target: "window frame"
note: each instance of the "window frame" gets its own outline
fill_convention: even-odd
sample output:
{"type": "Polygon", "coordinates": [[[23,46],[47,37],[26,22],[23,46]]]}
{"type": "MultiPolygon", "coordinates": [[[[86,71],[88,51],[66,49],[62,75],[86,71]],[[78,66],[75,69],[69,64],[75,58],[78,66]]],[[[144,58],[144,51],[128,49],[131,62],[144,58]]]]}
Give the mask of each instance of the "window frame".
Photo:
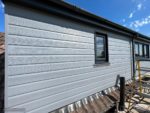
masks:
{"type": "Polygon", "coordinates": [[[139,43],[135,42],[134,46],[135,50],[134,49],[135,53],[135,57],[139,57],[139,48],[139,43]],[[137,54],[136,55],[136,50],[137,49],[137,54]],[[137,46],[138,48],[137,48],[136,47],[137,44],[137,46]]]}
{"type": "Polygon", "coordinates": [[[150,45],[146,43],[138,42],[136,41],[134,44],[134,46],[135,50],[133,51],[136,51],[136,48],[137,50],[136,45],[137,43],[138,47],[137,45],[138,48],[138,55],[136,55],[136,52],[135,52],[135,56],[136,58],[149,59],[150,57],[150,45]],[[143,45],[141,46],[142,48],[142,55],[140,55],[140,45],[143,45]],[[145,45],[147,49],[146,50],[146,54],[145,51],[145,45]]]}
{"type": "Polygon", "coordinates": [[[149,50],[150,46],[148,44],[144,44],[146,45],[143,45],[143,52],[144,58],[150,58],[150,48],[149,50]],[[146,49],[146,53],[145,54],[145,49],[146,49]],[[146,47],[146,48],[145,48],[145,47],[146,47]]]}
{"type": "Polygon", "coordinates": [[[95,64],[99,64],[108,62],[109,61],[108,52],[108,38],[107,34],[100,33],[96,32],[94,38],[94,45],[95,59],[95,64]],[[97,47],[96,43],[97,45],[96,40],[97,37],[102,37],[104,40],[103,45],[104,43],[104,47],[105,57],[103,58],[97,58],[97,48],[95,47],[97,47]]]}

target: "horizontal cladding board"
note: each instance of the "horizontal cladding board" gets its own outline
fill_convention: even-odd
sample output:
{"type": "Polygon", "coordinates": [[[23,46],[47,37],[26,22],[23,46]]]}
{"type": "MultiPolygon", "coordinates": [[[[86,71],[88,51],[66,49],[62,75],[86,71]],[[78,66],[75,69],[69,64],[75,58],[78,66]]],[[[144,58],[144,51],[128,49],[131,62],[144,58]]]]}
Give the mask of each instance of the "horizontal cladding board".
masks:
{"type": "Polygon", "coordinates": [[[122,47],[119,49],[123,49],[123,50],[127,48],[129,49],[130,47],[130,45],[128,44],[119,43],[114,41],[112,42],[108,42],[110,48],[111,47],[122,47]]]}
{"type": "Polygon", "coordinates": [[[82,54],[80,55],[90,55],[94,54],[94,51],[89,49],[82,49],[66,48],[52,48],[48,47],[50,48],[44,47],[37,47],[21,46],[10,46],[9,44],[8,54],[11,55],[34,55],[34,54],[38,55],[42,54],[41,55],[43,54],[48,55],[74,55],[74,54],[78,55],[82,54]]]}
{"type": "MultiPolygon", "coordinates": [[[[90,67],[94,66],[95,62],[94,64],[94,61],[83,61],[81,62],[76,62],[60,63],[44,64],[38,64],[34,65],[36,64],[30,65],[26,65],[10,66],[8,68],[8,74],[9,76],[18,75],[24,74],[35,73],[49,71],[55,71],[69,69],[78,68],[87,67],[92,66],[90,67]]],[[[130,61],[126,62],[121,62],[112,64],[110,65],[115,65],[117,66],[123,64],[129,66],[130,62],[130,61]]]]}
{"type": "Polygon", "coordinates": [[[90,64],[94,64],[94,61],[82,61],[80,62],[76,62],[60,63],[55,63],[45,64],[29,65],[25,66],[27,65],[24,66],[24,65],[19,66],[21,65],[17,66],[9,66],[8,69],[8,75],[15,75],[19,74],[32,73],[37,72],[50,71],[54,71],[66,69],[82,67],[87,67],[92,65],[90,64]]]}
{"type": "MultiPolygon", "coordinates": [[[[37,13],[34,13],[35,16],[36,14],[36,19],[33,19],[34,18],[30,15],[25,16],[28,17],[28,18],[19,17],[15,16],[9,16],[9,24],[11,24],[19,26],[29,27],[34,29],[38,29],[50,31],[56,32],[55,31],[62,33],[67,33],[68,35],[68,33],[76,35],[79,35],[91,37],[94,36],[89,32],[93,29],[88,28],[90,27],[85,27],[85,25],[79,24],[78,22],[78,24],[72,21],[62,19],[56,18],[52,15],[51,16],[49,15],[42,15],[41,17],[41,12],[38,16],[37,13]],[[88,31],[86,32],[82,32],[83,30],[88,31]],[[37,19],[42,19],[40,20],[35,20],[37,19]],[[27,19],[29,18],[33,18],[31,19],[27,19]]],[[[29,13],[25,11],[27,13],[23,14],[18,14],[23,16],[29,13]]]]}
{"type": "MultiPolygon", "coordinates": [[[[88,90],[84,92],[73,96],[68,98],[66,98],[52,104],[50,104],[40,107],[37,109],[35,109],[29,112],[30,113],[42,113],[40,112],[46,113],[53,110],[57,108],[59,108],[68,104],[68,102],[71,103],[73,102],[81,99],[81,96],[83,98],[87,96],[89,96],[89,94],[92,94],[100,90],[101,90],[101,86],[97,87],[95,87],[90,90],[88,90]]],[[[106,85],[102,86],[106,88],[113,85],[115,83],[107,83],[109,84],[104,84],[106,85]]]]}
{"type": "MultiPolygon", "coordinates": [[[[149,75],[150,71],[150,61],[140,61],[141,72],[142,76],[145,75],[149,74],[147,75],[149,75]]],[[[138,78],[138,70],[136,71],[136,75],[138,78]]],[[[135,68],[137,69],[139,68],[135,68]]]]}
{"type": "Polygon", "coordinates": [[[47,113],[52,110],[73,102],[109,87],[115,85],[116,77],[119,74],[126,77],[128,79],[131,75],[131,68],[130,43],[130,39],[128,39],[118,35],[114,35],[115,38],[108,34],[109,52],[109,56],[110,64],[103,66],[98,67],[94,65],[94,29],[91,27],[86,27],[86,25],[80,24],[72,21],[61,19],[51,15],[46,15],[41,13],[37,13],[33,11],[28,12],[29,10],[24,8],[10,7],[11,14],[13,14],[14,16],[9,15],[9,19],[8,48],[8,103],[8,107],[22,108],[26,108],[28,113],[47,113]],[[15,15],[19,15],[18,17],[15,15]]]}
{"type": "MultiPolygon", "coordinates": [[[[73,40],[72,41],[70,40],[64,40],[63,38],[61,39],[48,38],[44,37],[35,37],[20,35],[15,35],[12,34],[8,35],[10,38],[10,40],[8,40],[8,44],[24,45],[35,45],[39,46],[37,45],[43,46],[41,45],[45,46],[49,46],[49,44],[54,44],[59,45],[60,42],[60,44],[63,43],[67,43],[71,44],[69,43],[75,44],[79,44],[84,45],[82,44],[86,45],[87,44],[92,45],[94,41],[94,36],[93,36],[92,40],[93,38],[93,40],[90,41],[93,41],[89,43],[85,42],[81,42],[73,40]],[[41,41],[41,43],[38,42],[41,41]]],[[[124,45],[125,46],[130,45],[130,41],[128,40],[129,41],[124,40],[120,41],[115,40],[114,38],[108,37],[108,40],[110,45],[116,43],[120,44],[120,43],[122,44],[118,46],[120,46],[124,45]]],[[[59,34],[60,38],[62,34],[59,34]]],[[[79,38],[79,37],[80,36],[76,37],[79,38]]],[[[74,37],[73,35],[72,37],[74,37]]]]}
{"type": "MultiPolygon", "coordinates": [[[[71,82],[71,84],[63,85],[58,86],[54,88],[49,88],[36,91],[28,93],[25,94],[12,97],[9,97],[9,100],[11,104],[11,106],[15,106],[31,102],[32,101],[34,101],[38,99],[44,98],[49,96],[53,96],[63,92],[66,92],[73,89],[80,88],[81,86],[79,84],[74,84],[74,86],[71,82]]],[[[99,85],[99,86],[103,86],[104,85],[100,85],[100,84],[104,84],[106,82],[105,80],[107,79],[102,79],[104,80],[100,82],[98,81],[96,81],[92,83],[92,82],[90,83],[86,82],[88,83],[83,83],[83,84],[82,86],[86,86],[94,83],[99,82],[99,85]]]]}
{"type": "Polygon", "coordinates": [[[12,81],[8,82],[8,84],[9,86],[14,85],[20,84],[27,83],[31,81],[45,80],[49,79],[53,79],[61,77],[76,75],[81,74],[85,74],[89,72],[91,72],[90,69],[93,71],[92,67],[90,65],[90,67],[74,68],[73,69],[61,70],[50,72],[52,71],[42,72],[34,73],[24,74],[13,76],[9,76],[9,79],[12,81]],[[24,78],[24,80],[21,79],[24,78]],[[17,79],[12,79],[15,78],[17,79]]]}
{"type": "Polygon", "coordinates": [[[15,45],[28,46],[43,47],[55,47],[59,48],[57,47],[68,48],[80,48],[78,49],[83,48],[90,49],[94,49],[94,48],[93,44],[82,43],[74,42],[70,42],[61,40],[60,42],[60,40],[46,39],[34,38],[22,36],[9,36],[10,39],[8,40],[8,44],[15,45]]]}
{"type": "MultiPolygon", "coordinates": [[[[93,51],[94,47],[94,44],[85,43],[73,42],[67,42],[66,44],[66,41],[60,40],[55,40],[51,39],[49,40],[48,38],[48,41],[44,41],[44,44],[43,42],[43,38],[35,39],[38,41],[34,41],[31,39],[27,40],[23,38],[23,40],[19,38],[17,38],[17,40],[12,38],[10,35],[10,41],[9,39],[8,44],[13,45],[20,46],[18,45],[22,46],[41,47],[49,47],[64,48],[74,48],[81,49],[79,48],[84,49],[92,49],[93,51]],[[16,41],[20,40],[19,41],[19,42],[16,41]],[[49,41],[50,43],[47,42],[49,41]],[[51,43],[53,44],[50,44],[51,43]]],[[[130,49],[130,45],[128,44],[123,44],[119,45],[121,44],[116,42],[113,42],[109,43],[109,48],[112,49],[119,48],[121,50],[128,50],[130,49]]],[[[20,36],[23,37],[25,36],[20,36]]]]}
{"type": "Polygon", "coordinates": [[[120,62],[122,62],[123,65],[126,61],[126,63],[131,63],[131,59],[127,58],[123,58],[125,59],[110,59],[110,64],[116,64],[120,62]]]}
{"type": "Polygon", "coordinates": [[[145,67],[150,68],[150,61],[142,61],[140,62],[141,66],[141,67],[145,67]]]}
{"type": "Polygon", "coordinates": [[[114,41],[118,43],[119,43],[123,44],[121,43],[126,44],[130,44],[131,40],[130,38],[117,35],[113,37],[111,36],[110,35],[108,40],[111,42],[114,41]]]}
{"type": "MultiPolygon", "coordinates": [[[[128,65],[123,65],[117,68],[115,67],[118,66],[119,66],[119,64],[115,64],[117,65],[107,66],[107,68],[103,67],[99,68],[88,67],[84,68],[79,68],[81,67],[72,69],[60,70],[51,72],[51,71],[44,72],[32,73],[21,75],[12,76],[8,77],[8,82],[9,80],[8,84],[9,86],[14,85],[27,83],[37,81],[41,80],[39,81],[45,80],[54,79],[62,77],[73,76],[78,76],[78,74],[81,78],[84,77],[89,77],[84,75],[89,74],[91,74],[90,77],[95,76],[97,76],[92,73],[97,73],[102,74],[107,73],[111,71],[112,72],[111,70],[116,71],[120,70],[126,71],[127,69],[125,70],[125,68],[130,68],[128,63],[128,65]]],[[[130,69],[129,70],[130,72],[130,69]]]]}
{"type": "MultiPolygon", "coordinates": [[[[23,65],[38,64],[53,63],[73,62],[86,61],[93,61],[94,59],[94,55],[68,55],[70,56],[64,55],[48,55],[46,56],[9,56],[8,59],[8,64],[9,66],[18,65],[23,65]]],[[[129,61],[131,59],[129,55],[126,57],[111,57],[111,54],[109,57],[110,63],[120,62],[129,61]]]]}
{"type": "MultiPolygon", "coordinates": [[[[75,42],[71,41],[71,42],[60,40],[47,39],[39,38],[28,37],[22,36],[16,36],[10,35],[9,37],[8,44],[11,45],[25,46],[46,47],[57,47],[58,49],[58,47],[62,48],[60,47],[65,48],[76,48],[81,49],[79,48],[83,49],[81,48],[85,49],[83,48],[90,49],[94,49],[94,44],[87,43],[75,42]]],[[[120,47],[118,48],[125,50],[123,49],[128,49],[131,47],[129,46],[131,45],[127,44],[122,43],[120,46],[120,43],[112,41],[110,42],[109,43],[109,48],[111,48],[120,47]]],[[[94,42],[94,39],[93,40],[94,42]]]]}
{"type": "MultiPolygon", "coordinates": [[[[140,71],[142,75],[142,76],[147,74],[148,73],[150,72],[148,71],[149,72],[146,71],[141,69],[141,71],[140,71]]],[[[139,74],[137,70],[136,72],[137,78],[139,74]]]]}
{"type": "MultiPolygon", "coordinates": [[[[81,55],[79,54],[85,55],[82,53],[78,53],[79,52],[82,51],[84,51],[86,56],[86,54],[90,55],[91,52],[91,55],[94,54],[94,49],[84,48],[68,48],[52,47],[40,47],[30,46],[14,45],[8,45],[10,46],[8,50],[8,53],[11,55],[43,55],[41,54],[46,55],[52,54],[50,55],[54,54],[55,55],[64,55],[68,54],[67,55],[77,54],[81,55]],[[65,50],[70,51],[70,54],[68,53],[65,54],[64,50],[65,52],[65,50]],[[15,50],[13,49],[18,49],[18,51],[15,51],[15,52],[11,50],[15,50]],[[74,51],[76,52],[72,53],[72,51],[74,51]],[[35,52],[30,52],[33,51],[35,52]],[[36,48],[36,52],[35,50],[36,48]],[[76,50],[77,51],[78,51],[77,53],[76,50]]],[[[130,56],[130,48],[119,47],[115,46],[109,46],[109,51],[113,53],[114,51],[118,52],[117,51],[121,52],[120,51],[129,53],[130,56]]]]}
{"type": "Polygon", "coordinates": [[[48,63],[58,63],[65,62],[63,63],[68,62],[72,62],[87,61],[93,61],[94,57],[94,55],[49,55],[45,56],[9,56],[8,59],[8,65],[22,65],[29,64],[27,65],[33,64],[48,63]]]}
{"type": "MultiPolygon", "coordinates": [[[[76,55],[74,54],[81,55],[94,55],[94,50],[87,49],[83,49],[67,48],[56,48],[48,47],[50,48],[44,47],[35,47],[23,46],[9,45],[8,54],[11,55],[43,55],[41,54],[48,55],[76,55]]],[[[130,55],[130,51],[128,49],[123,51],[124,50],[119,49],[119,48],[114,50],[113,48],[112,51],[110,47],[109,54],[126,54],[130,55]]]]}
{"type": "MultiPolygon", "coordinates": [[[[36,51],[34,51],[38,53],[33,53],[31,54],[41,54],[39,53],[46,55],[45,50],[46,51],[52,50],[50,51],[54,51],[54,52],[47,52],[47,55],[52,54],[59,55],[59,53],[54,53],[55,51],[56,50],[58,49],[60,51],[68,50],[72,51],[70,50],[74,51],[72,50],[84,51],[89,54],[88,50],[89,51],[92,53],[90,54],[94,53],[94,47],[93,49],[85,48],[77,48],[71,47],[73,48],[69,47],[71,48],[56,47],[45,47],[35,46],[31,46],[15,45],[9,45],[10,47],[8,50],[9,54],[16,55],[14,54],[19,55],[19,54],[22,55],[26,54],[24,55],[30,54],[31,49],[32,50],[35,50],[36,48],[36,51]],[[22,52],[20,54],[19,51],[13,51],[12,53],[12,49],[17,49],[21,51],[22,48],[22,52]],[[43,51],[43,53],[39,51],[44,49],[45,51],[43,51]],[[26,51],[23,50],[26,49],[26,51]]],[[[121,47],[117,46],[110,46],[108,47],[110,52],[117,51],[128,52],[128,53],[130,52],[130,48],[121,47]]],[[[67,54],[69,55],[68,52],[67,54]]],[[[72,52],[71,54],[73,54],[72,52]]],[[[65,55],[64,53],[63,55],[65,55]]],[[[79,54],[80,56],[80,53],[79,54]]]]}
{"type": "MultiPolygon", "coordinates": [[[[61,77],[54,79],[50,79],[38,81],[30,83],[18,85],[16,86],[12,86],[9,88],[9,92],[8,95],[10,96],[19,94],[32,91],[41,89],[49,87],[53,87],[58,85],[70,82],[73,82],[83,80],[84,82],[84,79],[89,79],[93,77],[100,77],[105,74],[113,73],[116,72],[117,74],[121,74],[121,72],[123,73],[130,72],[130,68],[128,67],[123,66],[125,67],[114,69],[116,68],[112,68],[112,70],[111,71],[107,70],[102,72],[100,71],[86,73],[81,75],[82,74],[78,75],[75,75],[62,77],[60,78],[61,77]],[[94,75],[91,75],[92,74],[94,75]],[[23,89],[25,90],[22,90],[23,89]]],[[[9,82],[11,82],[10,80],[9,82]]]]}
{"type": "Polygon", "coordinates": [[[124,46],[124,50],[126,48],[130,48],[130,44],[126,43],[121,43],[113,41],[108,41],[109,46],[112,46],[116,47],[114,46],[118,47],[122,47],[122,50],[124,46]]]}
{"type": "MultiPolygon", "coordinates": [[[[43,102],[43,100],[46,105],[43,106],[43,107],[48,105],[49,107],[54,104],[56,103],[61,105],[58,105],[60,106],[53,109],[55,109],[63,106],[64,105],[68,104],[69,101],[69,103],[71,103],[75,101],[90,95],[91,94],[92,94],[101,90],[104,88],[109,87],[107,86],[112,86],[115,84],[111,82],[109,82],[109,83],[102,86],[95,87],[97,86],[91,85],[95,88],[91,88],[90,86],[88,87],[92,89],[89,90],[86,90],[84,86],[84,91],[82,93],[78,92],[80,91],[76,89],[76,91],[75,89],[73,93],[75,93],[71,96],[70,97],[61,99],[64,93],[64,95],[66,95],[65,97],[69,95],[69,93],[67,92],[65,92],[59,95],[56,95],[52,97],[48,97],[45,99],[43,99],[42,102],[43,102]],[[46,99],[50,99],[52,98],[52,100],[59,99],[59,101],[52,103],[48,103],[50,102],[46,99]],[[71,98],[74,100],[67,101],[68,102],[67,103],[59,103],[64,100],[69,100],[67,99],[71,98]],[[73,98],[71,97],[75,97],[78,96],[78,98],[73,98]],[[93,89],[94,89],[96,90],[93,91],[93,89]],[[91,91],[92,90],[92,93],[91,91]]],[[[35,107],[40,108],[36,106],[40,106],[36,104],[33,103],[35,103],[41,101],[41,100],[36,100],[38,101],[33,101],[33,102],[18,106],[16,107],[24,107],[24,106],[30,109],[26,109],[28,110],[32,110],[33,108],[35,109],[37,108],[35,107]],[[33,104],[33,105],[32,109],[31,107],[31,104],[33,104]]],[[[97,85],[99,84],[98,82],[97,85]]],[[[42,104],[43,104],[43,103],[39,103],[42,104]]]]}
{"type": "Polygon", "coordinates": [[[122,61],[127,59],[131,59],[132,57],[129,55],[121,55],[117,54],[119,55],[109,55],[110,62],[111,61],[116,60],[119,59],[117,60],[122,60],[122,61]]]}
{"type": "MultiPolygon", "coordinates": [[[[52,91],[51,91],[50,95],[46,96],[45,96],[42,98],[40,98],[36,99],[40,102],[42,100],[44,100],[47,98],[51,98],[49,100],[49,103],[53,103],[54,102],[59,101],[64,98],[67,98],[72,96],[76,94],[78,93],[76,92],[80,93],[85,92],[83,91],[90,90],[92,88],[100,86],[100,84],[105,84],[105,83],[114,81],[113,83],[115,83],[115,81],[114,77],[113,79],[105,80],[100,81],[98,80],[94,82],[90,82],[89,80],[89,82],[85,82],[85,85],[76,84],[78,85],[78,87],[74,87],[73,84],[69,84],[71,85],[67,87],[70,87],[70,90],[62,91],[58,92],[60,93],[56,93],[53,95],[52,96],[51,93],[61,90],[63,90],[63,88],[60,89],[59,87],[59,90],[55,90],[55,89],[52,91]],[[61,98],[59,97],[56,99],[52,99],[52,97],[56,96],[56,95],[60,96],[61,95],[62,95],[61,98]],[[68,95],[68,97],[65,95],[63,94],[66,93],[64,94],[68,93],[70,93],[66,95],[68,95]],[[72,88],[73,87],[75,88],[72,88]]],[[[15,100],[15,99],[11,101],[10,105],[9,105],[10,107],[15,105],[20,100],[20,102],[22,102],[18,97],[18,99],[15,100]]],[[[41,105],[42,104],[44,105],[46,104],[42,101],[41,105]]],[[[24,97],[22,98],[23,100],[24,102],[24,97]]],[[[44,94],[45,93],[41,94],[44,95],[44,94]]],[[[32,99],[30,96],[29,97],[32,99]]],[[[18,105],[19,107],[19,102],[18,105]]],[[[65,88],[67,88],[66,86],[65,88]]],[[[38,96],[40,96],[39,94],[38,96]]],[[[27,96],[28,98],[28,95],[27,96]]]]}
{"type": "MultiPolygon", "coordinates": [[[[46,48],[47,49],[59,48],[58,49],[60,48],[65,49],[75,49],[86,50],[89,51],[87,50],[91,51],[94,51],[94,48],[91,48],[95,46],[93,44],[92,47],[80,47],[76,46],[76,48],[73,44],[71,45],[69,46],[71,47],[60,46],[62,45],[58,46],[35,46],[29,45],[31,46],[23,45],[16,45],[12,44],[8,46],[14,47],[18,47],[23,48],[23,47],[26,48],[34,48],[41,49],[39,48],[44,49],[46,48]]],[[[119,46],[119,44],[114,45],[116,44],[112,45],[109,45],[108,47],[111,52],[111,50],[124,51],[130,51],[130,47],[129,49],[128,45],[126,46],[119,46]]]]}
{"type": "Polygon", "coordinates": [[[114,58],[115,57],[119,59],[127,58],[131,58],[133,57],[128,54],[127,55],[121,54],[113,54],[115,55],[112,54],[108,56],[111,58],[114,58]]]}
{"type": "MultiPolygon", "coordinates": [[[[92,55],[46,55],[42,54],[44,55],[37,55],[39,56],[35,55],[15,55],[17,56],[13,55],[8,55],[11,57],[44,57],[57,56],[55,57],[61,56],[59,57],[63,56],[61,57],[65,56],[69,56],[67,57],[72,56],[94,56],[94,54],[92,55]]],[[[127,55],[119,54],[111,55],[113,54],[109,55],[109,58],[119,58],[117,59],[122,58],[127,58],[128,56],[128,58],[132,57],[128,54],[127,55]]]]}
{"type": "Polygon", "coordinates": [[[129,49],[127,50],[131,49],[131,46],[128,44],[122,44],[115,42],[107,42],[109,43],[108,47],[111,48],[111,47],[114,48],[120,48],[120,50],[124,50],[129,49]]]}
{"type": "Polygon", "coordinates": [[[146,62],[148,63],[141,63],[141,66],[150,66],[150,62],[146,62]]]}
{"type": "MultiPolygon", "coordinates": [[[[109,46],[109,51],[113,51],[111,52],[116,51],[117,51],[130,52],[130,48],[121,47],[115,46],[109,46]]],[[[130,54],[129,53],[129,55],[130,55],[130,54]]]]}
{"type": "MultiPolygon", "coordinates": [[[[47,40],[49,39],[67,41],[86,43],[93,44],[94,42],[94,37],[93,39],[94,35],[93,36],[92,38],[83,37],[79,36],[74,36],[66,34],[62,34],[54,32],[44,31],[41,32],[34,29],[30,30],[29,28],[18,28],[14,26],[11,26],[10,29],[11,29],[9,35],[10,33],[10,37],[14,36],[15,37],[27,37],[31,38],[29,37],[33,38],[30,40],[34,40],[32,39],[36,40],[41,39],[41,40],[46,39],[44,40],[48,39],[47,40]],[[21,36],[18,36],[19,34],[21,36]],[[17,36],[15,36],[16,34],[17,36]],[[22,32],[23,31],[25,32],[22,32]]],[[[113,38],[109,37],[109,45],[119,44],[117,45],[119,46],[121,42],[121,46],[122,45],[129,47],[130,43],[130,41],[129,40],[117,41],[116,42],[115,38],[113,38]]],[[[13,43],[13,42],[14,41],[9,40],[12,41],[8,43],[13,43]]],[[[18,42],[14,42],[15,43],[16,43],[18,42]]]]}
{"type": "MultiPolygon", "coordinates": [[[[10,29],[9,34],[10,35],[24,36],[29,37],[42,38],[49,39],[62,40],[78,42],[83,42],[92,44],[94,43],[93,38],[91,38],[79,36],[72,35],[60,33],[47,31],[42,31],[34,29],[27,28],[23,27],[14,26],[10,26],[9,29],[10,29]]],[[[93,36],[94,38],[94,35],[93,36]]]]}
{"type": "Polygon", "coordinates": [[[115,55],[117,54],[122,55],[120,54],[124,55],[128,55],[132,53],[129,51],[116,50],[110,50],[109,53],[109,55],[115,55]]]}
{"type": "Polygon", "coordinates": [[[128,44],[122,44],[114,42],[110,42],[112,43],[108,42],[110,44],[108,46],[110,50],[110,48],[119,49],[123,51],[126,50],[130,50],[131,48],[132,47],[128,44]]]}
{"type": "MultiPolygon", "coordinates": [[[[42,38],[35,38],[33,42],[32,38],[34,37],[28,37],[31,39],[28,39],[28,40],[24,38],[26,36],[19,36],[20,37],[22,38],[19,38],[18,37],[18,36],[11,36],[13,35],[8,36],[10,37],[10,40],[8,40],[8,44],[12,45],[25,46],[46,47],[55,47],[59,48],[57,47],[61,48],[59,47],[66,48],[79,48],[94,49],[94,45],[95,44],[82,42],[70,41],[69,42],[65,40],[66,41],[62,40],[46,39],[46,40],[42,38]],[[16,37],[18,38],[15,38],[14,40],[14,37],[16,37]]],[[[125,49],[129,49],[130,47],[130,45],[128,44],[121,43],[121,46],[120,43],[114,41],[110,41],[112,42],[109,42],[109,48],[112,48],[119,47],[119,48],[124,50],[125,49]]],[[[93,40],[92,43],[94,40],[93,38],[93,40]]]]}

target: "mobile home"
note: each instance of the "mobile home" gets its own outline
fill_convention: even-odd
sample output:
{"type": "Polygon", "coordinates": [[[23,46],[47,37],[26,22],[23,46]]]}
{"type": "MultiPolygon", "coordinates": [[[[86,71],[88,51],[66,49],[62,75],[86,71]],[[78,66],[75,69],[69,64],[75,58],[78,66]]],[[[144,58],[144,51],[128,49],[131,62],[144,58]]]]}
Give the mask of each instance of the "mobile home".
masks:
{"type": "MultiPolygon", "coordinates": [[[[135,62],[136,58],[140,58],[149,59],[150,55],[149,49],[150,43],[150,39],[146,36],[117,24],[95,15],[78,8],[60,0],[4,0],[5,8],[5,100],[5,108],[12,108],[25,109],[26,113],[47,113],[74,102],[107,88],[114,86],[118,75],[125,77],[127,80],[131,78],[135,72],[135,62]]],[[[150,65],[147,63],[142,65],[150,65]]]]}

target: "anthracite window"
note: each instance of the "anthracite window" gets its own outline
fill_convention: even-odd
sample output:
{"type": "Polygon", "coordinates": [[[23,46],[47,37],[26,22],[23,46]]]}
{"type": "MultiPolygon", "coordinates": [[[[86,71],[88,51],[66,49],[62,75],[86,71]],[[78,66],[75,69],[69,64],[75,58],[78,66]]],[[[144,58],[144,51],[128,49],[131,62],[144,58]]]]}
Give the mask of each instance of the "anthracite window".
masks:
{"type": "Polygon", "coordinates": [[[138,56],[139,54],[139,44],[137,43],[135,43],[135,56],[138,56]]]}
{"type": "Polygon", "coordinates": [[[106,35],[98,34],[96,34],[95,37],[95,63],[97,64],[108,61],[108,51],[107,36],[106,35]]]}
{"type": "Polygon", "coordinates": [[[142,57],[143,55],[143,45],[141,44],[139,44],[139,56],[142,57]]]}
{"type": "Polygon", "coordinates": [[[149,58],[149,45],[144,45],[143,50],[144,48],[144,54],[143,52],[144,57],[149,58]]]}
{"type": "Polygon", "coordinates": [[[149,52],[149,45],[147,44],[136,42],[135,45],[135,55],[136,57],[145,58],[149,58],[150,57],[149,52]]]}

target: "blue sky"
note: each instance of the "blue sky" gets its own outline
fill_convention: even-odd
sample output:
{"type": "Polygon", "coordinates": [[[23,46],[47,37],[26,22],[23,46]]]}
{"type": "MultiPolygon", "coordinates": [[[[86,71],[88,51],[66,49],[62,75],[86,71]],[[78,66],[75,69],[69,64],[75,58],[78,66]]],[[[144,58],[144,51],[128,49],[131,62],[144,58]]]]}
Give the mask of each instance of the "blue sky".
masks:
{"type": "MultiPolygon", "coordinates": [[[[85,10],[112,21],[122,25],[139,32],[144,34],[150,36],[150,0],[64,0],[85,10]]],[[[4,6],[1,2],[1,0],[0,1],[0,31],[4,31],[4,6]]]]}
{"type": "Polygon", "coordinates": [[[0,1],[0,32],[4,32],[4,5],[2,4],[1,0],[0,1]]]}
{"type": "Polygon", "coordinates": [[[144,34],[150,36],[150,0],[64,0],[83,9],[90,12],[102,17],[103,17],[109,20],[117,23],[122,25],[139,32],[144,34]]]}

